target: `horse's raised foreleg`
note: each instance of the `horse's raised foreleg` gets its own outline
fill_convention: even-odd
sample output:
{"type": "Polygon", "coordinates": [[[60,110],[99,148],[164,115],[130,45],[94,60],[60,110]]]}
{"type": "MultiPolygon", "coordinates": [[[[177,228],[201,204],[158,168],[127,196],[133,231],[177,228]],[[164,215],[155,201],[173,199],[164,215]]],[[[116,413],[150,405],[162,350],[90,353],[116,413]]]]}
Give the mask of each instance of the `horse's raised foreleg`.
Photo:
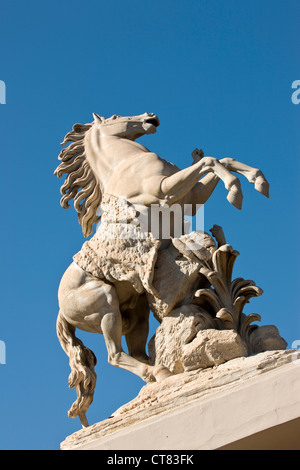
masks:
{"type": "Polygon", "coordinates": [[[210,157],[203,157],[202,159],[189,167],[163,179],[161,183],[161,191],[166,202],[171,205],[184,198],[193,188],[201,177],[210,172],[212,172],[220,179],[224,182],[225,187],[229,192],[227,198],[231,204],[240,209],[241,208],[243,195],[241,189],[239,179],[233,175],[216,158],[210,157]]]}
{"type": "Polygon", "coordinates": [[[261,170],[252,167],[238,161],[232,158],[224,158],[219,161],[223,165],[229,170],[240,174],[246,177],[250,183],[254,183],[255,189],[265,196],[269,198],[269,184],[261,171],[261,170]]]}

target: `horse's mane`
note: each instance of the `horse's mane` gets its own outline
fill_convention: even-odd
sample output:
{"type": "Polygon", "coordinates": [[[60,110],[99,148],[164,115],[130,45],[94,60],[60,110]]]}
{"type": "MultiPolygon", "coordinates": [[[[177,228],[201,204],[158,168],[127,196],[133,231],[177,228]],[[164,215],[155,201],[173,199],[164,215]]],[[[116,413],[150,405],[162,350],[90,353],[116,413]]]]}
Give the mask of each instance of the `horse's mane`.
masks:
{"type": "Polygon", "coordinates": [[[72,131],[67,133],[61,145],[63,146],[68,142],[72,142],[69,146],[63,149],[57,158],[62,161],[56,169],[54,173],[59,179],[63,174],[67,174],[66,180],[59,190],[63,196],[60,201],[61,206],[66,209],[70,207],[69,201],[74,198],[74,206],[78,214],[78,218],[79,222],[82,227],[83,235],[87,238],[93,231],[93,224],[101,219],[97,216],[97,210],[101,202],[102,196],[100,186],[86,158],[84,142],[85,135],[94,123],[88,124],[75,124],[72,131]]]}

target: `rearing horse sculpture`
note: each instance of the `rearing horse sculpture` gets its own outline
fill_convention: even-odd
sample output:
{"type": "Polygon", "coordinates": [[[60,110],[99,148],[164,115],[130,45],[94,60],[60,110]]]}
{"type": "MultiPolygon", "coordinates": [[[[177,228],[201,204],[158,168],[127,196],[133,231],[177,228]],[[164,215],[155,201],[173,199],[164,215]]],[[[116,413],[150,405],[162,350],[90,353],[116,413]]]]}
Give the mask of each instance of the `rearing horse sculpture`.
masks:
{"type": "MultiPolygon", "coordinates": [[[[92,233],[94,224],[99,220],[98,213],[100,207],[105,214],[104,202],[115,198],[124,197],[129,205],[150,208],[154,204],[171,206],[176,203],[181,205],[190,204],[196,212],[197,206],[206,202],[221,178],[228,192],[227,200],[240,210],[242,202],[242,194],[239,179],[230,172],[236,172],[246,177],[262,195],[268,196],[268,183],[260,170],[250,167],[231,158],[218,159],[204,156],[202,151],[196,149],[193,153],[194,163],[188,168],[181,170],[138,143],[136,139],[146,134],[154,134],[159,124],[159,118],[153,114],[146,113],[137,116],[125,117],[114,115],[107,119],[94,113],[94,122],[87,124],[75,124],[72,131],[67,134],[62,144],[73,142],[61,151],[59,158],[62,162],[54,172],[58,177],[68,174],[61,188],[61,206],[67,209],[72,198],[85,238],[92,233]]],[[[57,332],[61,345],[70,359],[71,372],[68,385],[77,389],[77,399],[69,411],[69,417],[79,416],[83,426],[89,426],[85,414],[92,401],[96,380],[94,368],[96,361],[94,354],[75,336],[75,329],[103,334],[108,352],[108,360],[110,364],[129,370],[146,381],[162,380],[172,374],[164,367],[154,367],[148,363],[145,349],[148,333],[149,303],[147,299],[147,285],[141,281],[139,288],[130,281],[130,277],[110,278],[108,270],[106,275],[94,275],[92,270],[82,268],[75,260],[64,273],[59,288],[59,313],[57,321],[57,332]],[[123,333],[126,338],[128,354],[122,349],[121,340],[123,333]]],[[[153,253],[166,247],[170,240],[154,240],[150,237],[148,241],[154,249],[153,253]]],[[[102,229],[102,237],[96,239],[98,246],[105,243],[105,233],[102,229]]],[[[155,254],[151,259],[155,263],[155,254]]]]}

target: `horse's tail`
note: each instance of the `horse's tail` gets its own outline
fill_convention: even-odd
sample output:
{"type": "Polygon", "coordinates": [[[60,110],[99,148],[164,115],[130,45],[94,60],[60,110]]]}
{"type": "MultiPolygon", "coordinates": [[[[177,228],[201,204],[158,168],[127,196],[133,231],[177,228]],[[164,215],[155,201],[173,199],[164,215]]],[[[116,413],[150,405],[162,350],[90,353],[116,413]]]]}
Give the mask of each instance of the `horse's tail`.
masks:
{"type": "Polygon", "coordinates": [[[76,387],[77,399],[73,404],[68,413],[68,416],[72,418],[79,416],[81,423],[85,428],[88,424],[85,414],[92,402],[96,383],[97,376],[94,370],[94,366],[96,365],[96,358],[93,352],[83,345],[82,341],[75,336],[75,327],[68,323],[64,317],[62,312],[60,309],[57,320],[57,335],[63,349],[69,357],[69,363],[71,368],[71,372],[69,377],[68,384],[70,388],[76,387]]]}

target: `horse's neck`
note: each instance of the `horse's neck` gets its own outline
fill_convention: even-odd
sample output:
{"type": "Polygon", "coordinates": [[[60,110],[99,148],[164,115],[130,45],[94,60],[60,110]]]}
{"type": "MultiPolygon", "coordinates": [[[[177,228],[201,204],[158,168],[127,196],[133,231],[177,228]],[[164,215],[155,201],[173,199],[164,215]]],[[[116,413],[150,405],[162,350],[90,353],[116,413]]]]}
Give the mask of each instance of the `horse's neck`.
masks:
{"type": "Polygon", "coordinates": [[[125,159],[137,153],[144,152],[150,152],[147,148],[135,141],[120,137],[114,136],[101,136],[101,147],[106,154],[107,158],[111,161],[113,161],[113,168],[120,163],[125,159]]]}
{"type": "Polygon", "coordinates": [[[124,138],[113,136],[101,136],[97,145],[92,141],[88,143],[86,155],[90,165],[96,177],[100,183],[104,192],[106,185],[115,169],[129,157],[142,152],[150,152],[147,148],[136,142],[124,138]]]}

